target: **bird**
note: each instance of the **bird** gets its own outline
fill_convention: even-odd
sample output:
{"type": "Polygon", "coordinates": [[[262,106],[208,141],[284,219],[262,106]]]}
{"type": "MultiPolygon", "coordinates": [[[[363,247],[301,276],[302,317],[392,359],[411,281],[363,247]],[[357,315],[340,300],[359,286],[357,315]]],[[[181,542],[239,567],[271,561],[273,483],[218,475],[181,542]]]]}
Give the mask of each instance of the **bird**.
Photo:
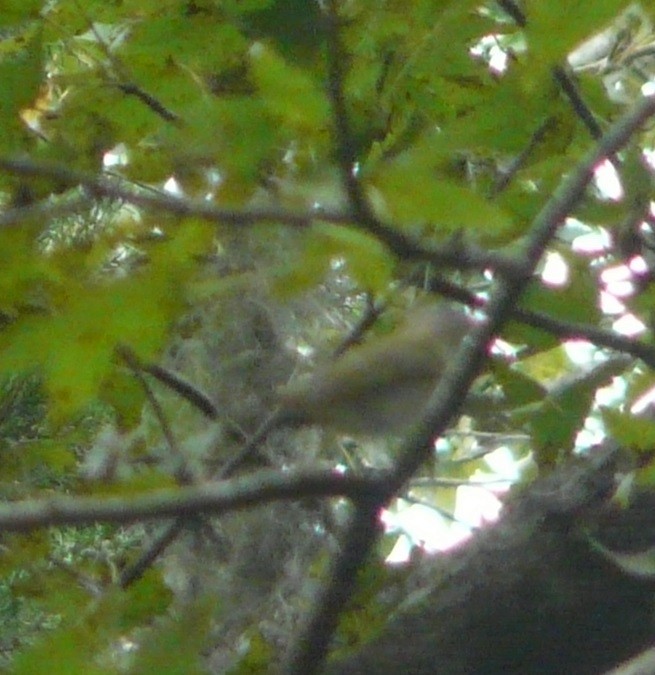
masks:
{"type": "Polygon", "coordinates": [[[431,303],[410,311],[400,327],[388,334],[352,348],[333,361],[324,365],[311,374],[299,378],[278,390],[280,418],[291,426],[320,426],[342,434],[373,437],[400,433],[418,421],[429,397],[460,343],[472,327],[472,319],[463,312],[443,303],[431,303]]]}
{"type": "Polygon", "coordinates": [[[432,302],[409,311],[405,320],[399,327],[387,335],[373,339],[350,349],[334,360],[278,389],[278,408],[260,427],[237,455],[224,466],[221,475],[226,478],[254,453],[272,430],[279,427],[319,426],[344,435],[371,437],[387,436],[401,433],[419,421],[430,395],[447,368],[459,345],[475,324],[467,314],[447,304],[432,302]]]}

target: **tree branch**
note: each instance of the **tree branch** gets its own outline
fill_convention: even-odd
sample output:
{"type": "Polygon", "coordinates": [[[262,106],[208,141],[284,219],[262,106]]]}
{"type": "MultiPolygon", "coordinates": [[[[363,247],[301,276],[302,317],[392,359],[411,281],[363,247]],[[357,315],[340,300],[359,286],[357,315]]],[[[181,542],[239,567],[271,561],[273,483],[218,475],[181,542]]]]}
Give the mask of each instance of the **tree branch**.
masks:
{"type": "Polygon", "coordinates": [[[308,675],[319,672],[344,607],[352,595],[358,572],[362,564],[362,552],[369,553],[375,544],[379,533],[378,516],[380,505],[379,498],[373,495],[373,499],[363,500],[358,502],[340,547],[340,554],[337,558],[329,579],[315,604],[316,611],[311,613],[299,639],[295,641],[288,663],[283,671],[289,675],[308,675]]]}
{"type": "MultiPolygon", "coordinates": [[[[440,380],[428,403],[422,420],[402,443],[399,459],[380,496],[379,508],[396,494],[432,453],[433,439],[443,433],[451,419],[462,404],[473,382],[481,371],[487,356],[488,345],[511,315],[547,246],[568,214],[579,202],[593,177],[595,167],[605,158],[615,153],[629,141],[632,135],[655,111],[655,97],[645,97],[630,111],[616,122],[570,176],[565,179],[534,220],[522,253],[517,256],[515,267],[522,270],[522,274],[500,277],[486,307],[488,321],[480,325],[463,343],[450,368],[440,380]]],[[[332,635],[325,635],[326,630],[334,631],[337,617],[344,607],[347,600],[334,585],[338,582],[352,588],[357,571],[365,562],[376,540],[376,533],[370,529],[356,540],[352,537],[345,539],[350,550],[343,549],[333,564],[332,580],[321,592],[305,629],[297,640],[296,654],[291,663],[292,672],[303,672],[307,675],[317,672],[326,656],[332,635]],[[296,664],[305,666],[305,671],[293,670],[296,664]]]]}
{"type": "Polygon", "coordinates": [[[347,56],[341,42],[338,3],[334,0],[329,0],[325,4],[325,35],[327,50],[328,92],[332,105],[332,117],[335,129],[335,142],[342,180],[349,202],[357,220],[363,227],[376,230],[381,224],[373,214],[356,175],[356,164],[357,160],[355,139],[350,127],[344,92],[345,70],[344,66],[347,56]]]}
{"type": "MultiPolygon", "coordinates": [[[[101,176],[72,169],[66,166],[52,163],[38,162],[23,158],[0,157],[0,170],[16,175],[47,178],[65,186],[83,186],[92,196],[109,198],[132,204],[139,207],[167,212],[179,217],[193,217],[223,225],[242,226],[264,223],[280,223],[291,227],[306,228],[318,220],[340,225],[354,226],[376,237],[401,259],[429,262],[441,267],[452,267],[458,269],[491,269],[509,274],[514,272],[512,259],[501,254],[486,251],[473,245],[456,242],[448,243],[441,247],[426,246],[412,237],[376,220],[363,222],[354,213],[321,209],[300,212],[279,208],[262,208],[226,209],[205,201],[174,196],[156,191],[145,192],[123,187],[101,176]]],[[[21,209],[12,209],[11,223],[20,222],[21,209]]],[[[25,218],[33,216],[32,207],[26,207],[25,218]]]]}
{"type": "MultiPolygon", "coordinates": [[[[611,331],[587,324],[574,322],[554,317],[545,313],[519,307],[513,310],[512,319],[525,324],[565,339],[578,339],[585,340],[599,347],[607,348],[621,353],[628,354],[642,361],[655,370],[655,346],[611,331]]],[[[434,277],[427,282],[429,290],[438,293],[474,308],[483,309],[487,306],[487,302],[465,287],[440,277],[434,277]]]]}
{"type": "Polygon", "coordinates": [[[274,501],[297,500],[309,497],[343,497],[355,500],[378,494],[385,474],[375,473],[367,477],[343,475],[332,472],[281,473],[277,471],[267,470],[226,481],[213,482],[202,485],[160,490],[131,498],[121,497],[96,498],[79,496],[26,500],[0,504],[0,531],[26,532],[43,527],[68,525],[73,526],[93,524],[99,522],[126,524],[143,521],[195,515],[202,513],[215,515],[240,509],[253,507],[274,501]]]}

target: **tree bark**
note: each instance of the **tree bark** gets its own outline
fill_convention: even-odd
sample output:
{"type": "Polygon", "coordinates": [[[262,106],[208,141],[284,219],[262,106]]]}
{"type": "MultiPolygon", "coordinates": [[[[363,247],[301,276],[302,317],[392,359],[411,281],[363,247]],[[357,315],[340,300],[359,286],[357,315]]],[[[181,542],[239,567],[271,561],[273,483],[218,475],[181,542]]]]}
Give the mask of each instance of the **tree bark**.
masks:
{"type": "Polygon", "coordinates": [[[588,460],[572,460],[509,500],[500,522],[483,530],[464,546],[438,559],[431,567],[427,588],[398,611],[379,636],[348,658],[327,665],[329,675],[367,675],[371,673],[401,673],[405,675],[444,675],[525,673],[583,675],[604,672],[652,643],[655,578],[630,576],[593,544],[594,539],[615,550],[634,550],[654,542],[654,493],[642,494],[629,509],[621,509],[609,500],[615,491],[617,464],[620,453],[613,447],[596,448],[588,460]]]}

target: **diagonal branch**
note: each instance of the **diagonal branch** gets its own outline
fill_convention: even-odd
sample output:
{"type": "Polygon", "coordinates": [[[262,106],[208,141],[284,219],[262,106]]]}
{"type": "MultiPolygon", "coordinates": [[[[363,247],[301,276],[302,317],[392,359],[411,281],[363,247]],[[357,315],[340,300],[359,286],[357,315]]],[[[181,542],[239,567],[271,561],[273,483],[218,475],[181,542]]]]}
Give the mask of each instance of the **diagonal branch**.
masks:
{"type": "Polygon", "coordinates": [[[533,222],[521,255],[517,256],[516,265],[523,269],[523,275],[500,278],[486,307],[488,322],[480,326],[463,346],[450,372],[442,380],[431,398],[425,420],[404,446],[401,459],[396,470],[396,480],[390,487],[390,495],[398,490],[430,455],[431,449],[430,442],[434,435],[442,433],[463,399],[466,392],[481,369],[486,357],[486,346],[515,310],[525,285],[525,281],[531,277],[541,257],[561,224],[582,198],[587,187],[593,177],[595,167],[607,157],[614,154],[624,146],[647,119],[655,114],[655,97],[644,97],[625,115],[614,124],[596,146],[569,176],[565,178],[533,222]]]}
{"type": "MultiPolygon", "coordinates": [[[[516,266],[523,274],[500,277],[486,307],[488,321],[480,325],[462,345],[450,368],[441,379],[427,404],[423,419],[402,445],[399,459],[380,497],[379,508],[394,496],[432,454],[432,442],[435,436],[442,434],[464,400],[473,382],[481,371],[487,358],[488,345],[512,314],[519,301],[527,280],[531,277],[541,257],[567,215],[581,200],[599,162],[620,150],[647,119],[655,114],[655,96],[644,98],[630,111],[617,121],[570,175],[566,177],[533,222],[522,252],[516,259],[516,266]]],[[[330,581],[321,591],[306,625],[297,640],[288,671],[294,675],[317,673],[326,655],[340,616],[356,582],[356,573],[366,561],[377,539],[370,516],[375,505],[368,503],[356,514],[347,533],[341,553],[333,563],[330,581]],[[368,523],[367,534],[361,533],[368,523]]]]}
{"type": "MultiPolygon", "coordinates": [[[[585,340],[596,346],[605,348],[632,356],[643,361],[648,366],[655,369],[655,346],[642,341],[585,323],[579,323],[555,317],[545,313],[519,307],[513,310],[512,319],[530,326],[552,334],[564,339],[576,339],[585,340]]],[[[468,289],[447,279],[436,276],[428,280],[428,289],[474,308],[484,309],[487,302],[468,289]]]]}

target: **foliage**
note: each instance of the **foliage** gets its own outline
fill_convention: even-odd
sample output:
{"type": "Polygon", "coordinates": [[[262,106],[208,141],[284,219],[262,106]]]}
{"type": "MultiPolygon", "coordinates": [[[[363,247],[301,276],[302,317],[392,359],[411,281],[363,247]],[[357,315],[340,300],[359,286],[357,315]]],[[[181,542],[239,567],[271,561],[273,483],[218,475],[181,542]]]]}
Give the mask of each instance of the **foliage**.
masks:
{"type": "MultiPolygon", "coordinates": [[[[232,328],[248,314],[243,297],[275,314],[279,305],[320,297],[319,329],[305,334],[309,342],[322,342],[335,316],[359,319],[371,300],[404,309],[416,278],[472,305],[493,295],[499,279],[512,278],[506,263],[524,252],[532,224],[564,176],[571,175],[597,135],[553,74],[581,42],[609,25],[627,26],[602,65],[583,69],[573,79],[602,133],[625,109],[606,94],[608,73],[619,83],[634,83],[635,73],[626,42],[640,47],[652,40],[653,3],[603,2],[524,2],[525,26],[511,19],[506,3],[436,0],[350,0],[340,3],[291,0],[127,0],[123,2],[11,0],[3,4],[0,29],[0,435],[2,495],[11,500],[54,494],[121,494],[127,501],[148,489],[210,477],[216,443],[249,431],[247,415],[215,432],[172,395],[159,414],[141,415],[147,393],[116,348],[127,345],[141,363],[152,363],[173,352],[198,385],[250,404],[252,391],[235,374],[264,371],[262,354],[274,353],[276,340],[257,314],[257,345],[248,345],[222,372],[231,374],[220,392],[207,372],[219,368],[196,343],[208,343],[210,316],[219,318],[221,344],[242,340],[232,328]],[[504,50],[509,63],[502,74],[489,67],[491,53],[504,50]],[[101,421],[114,424],[112,434],[97,436],[101,421]],[[174,419],[174,443],[161,419],[174,419]],[[102,484],[118,476],[126,481],[119,486],[102,484]],[[10,163],[28,158],[27,169],[10,163]]],[[[519,313],[501,327],[514,361],[490,366],[474,387],[499,402],[503,413],[472,413],[469,430],[499,435],[522,433],[527,439],[508,448],[516,459],[525,459],[528,444],[542,471],[581,449],[584,425],[610,430],[620,441],[647,456],[652,423],[634,426],[628,410],[654,383],[652,374],[631,362],[610,370],[583,371],[563,344],[569,336],[594,338],[599,362],[612,332],[600,305],[602,274],[641,255],[646,264],[652,248],[651,173],[640,150],[652,142],[652,123],[644,132],[632,130],[629,150],[613,157],[627,198],[612,202],[592,187],[579,197],[547,249],[567,267],[568,279],[557,285],[536,272],[517,294],[519,313]],[[621,375],[621,400],[599,410],[596,391],[621,375]],[[580,253],[574,244],[581,230],[610,240],[601,252],[580,253]],[[557,321],[535,321],[538,311],[557,321]]],[[[143,649],[120,663],[124,672],[203,672],[195,660],[218,618],[202,604],[173,603],[159,567],[120,592],[120,567],[133,559],[143,530],[102,529],[10,538],[0,595],[3,653],[16,649],[15,672],[26,673],[57,662],[62,672],[110,672],[121,641],[136,640],[143,649]],[[44,640],[31,644],[41,627],[55,628],[44,640]],[[87,552],[105,547],[106,558],[89,560],[87,552]]],[[[650,269],[623,305],[647,326],[652,323],[650,269]]],[[[468,450],[474,469],[483,466],[475,452],[490,450],[471,433],[468,444],[448,443],[442,467],[459,479],[458,451],[468,450]]],[[[275,658],[255,630],[241,668],[275,658]]],[[[360,616],[380,616],[387,607],[372,591],[360,616]]],[[[363,638],[356,630],[352,612],[342,628],[353,645],[363,638]]],[[[256,393],[271,392],[272,380],[254,385],[256,393]]],[[[637,61],[647,80],[650,64],[637,61]]]]}

